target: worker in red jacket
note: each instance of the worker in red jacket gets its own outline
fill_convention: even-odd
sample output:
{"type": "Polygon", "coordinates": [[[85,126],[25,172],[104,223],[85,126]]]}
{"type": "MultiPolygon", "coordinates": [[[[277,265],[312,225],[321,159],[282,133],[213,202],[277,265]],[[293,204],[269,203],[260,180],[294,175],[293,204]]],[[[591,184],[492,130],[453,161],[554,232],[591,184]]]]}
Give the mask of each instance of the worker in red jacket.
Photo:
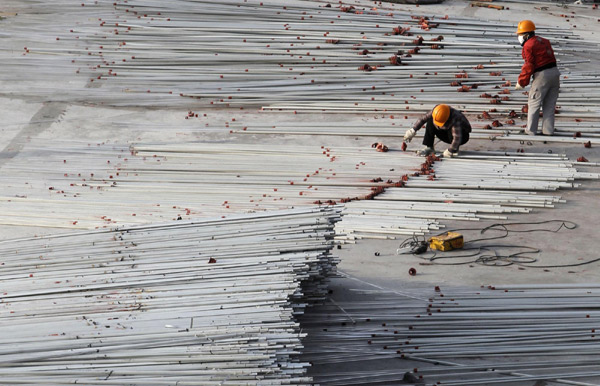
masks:
{"type": "Polygon", "coordinates": [[[543,115],[542,130],[543,135],[553,135],[554,131],[555,113],[556,102],[559,94],[559,80],[560,76],[551,44],[547,39],[535,35],[535,24],[529,20],[519,21],[517,32],[519,41],[522,46],[522,56],[525,62],[520,73],[515,90],[521,90],[530,83],[530,78],[533,77],[528,102],[528,117],[526,133],[532,135],[537,135],[540,107],[543,115]]]}

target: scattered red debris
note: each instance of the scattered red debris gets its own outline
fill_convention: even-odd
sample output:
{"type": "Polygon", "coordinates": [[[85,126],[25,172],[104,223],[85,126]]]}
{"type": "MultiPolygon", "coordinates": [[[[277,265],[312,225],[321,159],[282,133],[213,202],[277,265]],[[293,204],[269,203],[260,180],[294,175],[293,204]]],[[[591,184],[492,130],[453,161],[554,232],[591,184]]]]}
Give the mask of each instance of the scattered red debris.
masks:
{"type": "Polygon", "coordinates": [[[400,65],[401,63],[401,58],[397,55],[392,55],[394,56],[390,56],[388,59],[390,63],[390,64],[395,65],[400,65]]]}
{"type": "Polygon", "coordinates": [[[363,71],[370,72],[377,69],[376,66],[370,66],[369,64],[365,64],[362,66],[358,67],[358,69],[363,71]]]}
{"type": "Polygon", "coordinates": [[[589,142],[584,143],[584,147],[587,148],[591,148],[592,146],[591,141],[587,141],[589,142]]]}
{"type": "Polygon", "coordinates": [[[573,134],[573,138],[576,138],[581,137],[582,133],[578,131],[573,134]]]}
{"type": "Polygon", "coordinates": [[[407,147],[407,146],[406,142],[403,142],[401,147],[402,151],[406,151],[407,147]]]}
{"type": "Polygon", "coordinates": [[[377,145],[376,150],[379,152],[387,152],[389,150],[387,146],[381,143],[377,145]]]}
{"type": "Polygon", "coordinates": [[[381,186],[377,186],[375,187],[371,187],[371,193],[370,193],[363,198],[363,199],[370,200],[374,199],[377,196],[381,194],[385,191],[385,187],[381,186]]]}
{"type": "Polygon", "coordinates": [[[422,36],[418,36],[418,38],[413,40],[412,43],[416,45],[420,45],[422,44],[424,40],[422,36]]]}
{"type": "Polygon", "coordinates": [[[577,162],[589,162],[588,159],[584,158],[586,157],[580,156],[582,157],[577,158],[577,162]]]}
{"type": "Polygon", "coordinates": [[[376,149],[379,152],[386,152],[390,149],[387,146],[382,143],[380,143],[376,142],[371,145],[371,147],[376,149]]]}
{"type": "Polygon", "coordinates": [[[217,262],[217,260],[212,257],[210,257],[208,261],[209,264],[212,264],[217,262]]]}
{"type": "Polygon", "coordinates": [[[405,28],[401,27],[394,27],[393,30],[393,35],[397,35],[412,36],[412,33],[409,32],[410,28],[410,27],[405,28]]]}

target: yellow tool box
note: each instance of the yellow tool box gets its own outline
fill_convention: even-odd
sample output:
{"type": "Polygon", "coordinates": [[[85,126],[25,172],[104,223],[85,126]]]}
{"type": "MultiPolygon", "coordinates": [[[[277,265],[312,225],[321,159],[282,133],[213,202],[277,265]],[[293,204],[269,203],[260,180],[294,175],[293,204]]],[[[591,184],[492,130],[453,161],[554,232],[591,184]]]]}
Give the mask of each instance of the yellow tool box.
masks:
{"type": "Polygon", "coordinates": [[[455,232],[448,232],[438,236],[434,236],[429,239],[429,248],[442,251],[448,251],[463,248],[464,244],[464,239],[462,234],[455,232]]]}

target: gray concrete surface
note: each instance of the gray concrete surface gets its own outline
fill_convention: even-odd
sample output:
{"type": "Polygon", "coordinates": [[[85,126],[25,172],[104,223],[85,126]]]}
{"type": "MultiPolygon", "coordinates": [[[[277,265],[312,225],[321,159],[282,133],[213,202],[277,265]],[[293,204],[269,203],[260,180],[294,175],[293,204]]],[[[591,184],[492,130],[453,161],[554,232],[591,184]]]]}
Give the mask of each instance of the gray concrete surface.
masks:
{"type": "MultiPolygon", "coordinates": [[[[556,232],[515,233],[497,243],[502,246],[494,247],[500,254],[510,250],[506,245],[523,245],[541,250],[531,255],[538,260],[532,264],[493,267],[474,263],[452,266],[432,264],[416,256],[395,254],[401,240],[361,241],[354,245],[345,245],[336,251],[341,260],[339,270],[351,277],[332,279],[333,300],[352,299],[352,288],[369,288],[370,284],[393,291],[413,290],[417,292],[430,290],[434,286],[476,286],[501,283],[600,283],[600,262],[582,264],[598,258],[600,247],[600,181],[583,181],[581,187],[558,192],[567,202],[552,209],[536,210],[528,215],[512,215],[509,222],[535,222],[556,219],[574,222],[578,227],[573,230],[562,229],[556,232]],[[532,267],[536,265],[568,265],[575,266],[543,269],[532,267]],[[417,276],[409,276],[408,271],[411,267],[417,270],[417,276]]],[[[368,147],[376,138],[311,137],[303,136],[230,136],[224,122],[234,117],[243,122],[268,124],[282,119],[309,122],[321,122],[331,119],[329,114],[294,115],[287,113],[271,113],[220,109],[208,110],[208,117],[193,121],[185,120],[186,110],[195,108],[193,104],[170,109],[116,108],[64,103],[51,100],[43,101],[27,95],[4,94],[0,82],[0,175],[15,157],[36,156],[36,151],[27,147],[32,141],[39,145],[46,139],[75,138],[93,143],[108,141],[125,144],[136,142],[181,142],[198,140],[222,143],[235,142],[279,144],[284,143],[310,144],[317,140],[325,144],[368,147]],[[125,122],[136,124],[132,130],[122,130],[118,124],[125,122]]],[[[402,9],[418,11],[427,14],[469,16],[485,19],[516,22],[526,16],[549,26],[570,26],[587,39],[600,42],[600,13],[587,13],[584,7],[564,8],[558,5],[539,3],[504,3],[511,9],[502,11],[468,6],[470,2],[454,0],[442,4],[420,7],[403,5],[402,9]],[[568,19],[559,15],[576,11],[576,16],[568,19]]],[[[528,151],[566,153],[571,159],[584,156],[592,162],[600,162],[600,149],[552,144],[526,146],[528,151]]],[[[64,229],[29,226],[0,225],[0,240],[39,234],[70,231],[64,229]]],[[[465,148],[473,150],[514,150],[524,146],[516,142],[473,140],[465,148]]],[[[579,65],[583,69],[596,73],[600,52],[581,52],[577,56],[592,62],[579,65]]],[[[336,120],[358,123],[370,118],[373,114],[345,114],[334,116],[336,120]]],[[[480,228],[494,223],[489,221],[463,223],[446,223],[448,228],[480,228]]],[[[19,1],[9,1],[7,12],[19,12],[19,1]]],[[[476,230],[464,232],[467,241],[480,236],[476,230]]],[[[395,359],[376,365],[384,368],[394,365],[395,359]]],[[[399,147],[402,142],[393,140],[385,143],[391,147],[399,147]]],[[[20,42],[9,42],[16,50],[25,44],[20,42]]],[[[318,379],[319,371],[330,372],[328,368],[317,368],[314,374],[318,379]]],[[[28,68],[23,68],[20,76],[27,79],[28,68]]],[[[63,86],[81,88],[83,84],[69,84],[63,86]]],[[[364,369],[373,369],[373,364],[367,364],[364,369]]],[[[558,228],[554,222],[547,229],[558,228]]],[[[343,371],[345,366],[337,366],[336,370],[343,371]]],[[[56,87],[49,78],[49,85],[56,87]]]]}
{"type": "MultiPolygon", "coordinates": [[[[394,254],[399,242],[362,243],[339,252],[342,258],[340,269],[352,274],[394,287],[394,283],[417,282],[423,283],[457,285],[465,284],[484,285],[497,283],[570,282],[598,282],[600,278],[598,263],[576,267],[554,268],[547,270],[513,266],[505,267],[488,267],[476,264],[456,266],[419,265],[424,262],[415,256],[394,254]],[[417,276],[412,277],[407,274],[410,267],[417,268],[417,276]],[[375,256],[374,252],[379,252],[381,256],[375,256]]],[[[568,202],[551,210],[537,210],[526,216],[515,215],[509,220],[516,222],[532,222],[556,219],[572,221],[578,224],[578,228],[572,231],[562,230],[557,233],[538,232],[534,233],[513,234],[504,241],[508,244],[525,245],[540,249],[540,253],[535,255],[541,265],[577,264],[597,258],[600,242],[598,237],[600,205],[599,201],[600,183],[593,181],[584,181],[582,188],[559,192],[568,202]]],[[[469,6],[469,2],[448,1],[442,4],[421,7],[431,13],[467,16],[493,20],[499,19],[517,22],[526,17],[549,26],[576,26],[578,33],[592,41],[600,39],[600,28],[596,19],[586,14],[584,9],[545,3],[498,3],[510,8],[502,11],[469,6]],[[569,20],[559,15],[574,11],[576,16],[569,20]]],[[[466,149],[488,149],[513,151],[524,146],[528,151],[566,153],[572,160],[582,156],[593,162],[598,162],[600,152],[597,148],[587,149],[577,146],[560,146],[556,144],[544,144],[525,146],[515,142],[470,141],[466,149]]],[[[599,53],[581,52],[582,57],[592,57],[591,62],[579,64],[581,68],[596,72],[599,53]]],[[[484,227],[493,222],[476,223],[448,223],[448,229],[484,227]]],[[[466,235],[466,242],[471,237],[479,237],[475,231],[466,235]]]]}
{"type": "MultiPolygon", "coordinates": [[[[397,255],[396,250],[402,240],[387,240],[376,242],[363,242],[350,246],[345,246],[338,251],[342,259],[340,270],[359,277],[394,288],[394,282],[403,285],[407,282],[429,283],[433,285],[459,285],[468,284],[477,286],[501,283],[541,283],[549,281],[560,283],[583,282],[595,283],[600,281],[599,263],[570,267],[541,269],[531,268],[527,264],[502,267],[485,266],[477,263],[453,266],[425,265],[430,262],[411,255],[397,255]],[[407,273],[412,266],[419,273],[415,276],[411,276],[407,273]]],[[[529,265],[557,265],[578,264],[598,258],[598,249],[600,245],[598,238],[598,230],[600,225],[598,197],[600,185],[597,181],[584,181],[581,188],[560,191],[559,195],[568,202],[551,209],[538,209],[527,215],[511,215],[509,219],[501,223],[538,222],[550,220],[562,220],[577,223],[577,228],[573,230],[562,229],[556,232],[511,233],[506,239],[475,244],[514,245],[533,247],[541,251],[530,255],[539,261],[529,265]]],[[[499,235],[503,232],[489,232],[482,235],[477,230],[498,222],[489,220],[477,222],[447,222],[448,229],[475,228],[464,232],[467,247],[470,240],[499,235]]],[[[537,146],[535,151],[544,152],[549,150],[565,152],[575,158],[583,155],[589,159],[598,159],[600,151],[596,149],[572,148],[560,148],[550,145],[537,146]]],[[[510,228],[515,230],[540,229],[556,230],[560,224],[554,223],[542,226],[524,225],[510,228]]],[[[494,144],[494,148],[514,150],[510,145],[494,144]]],[[[501,254],[513,253],[501,247],[493,248],[501,254]]],[[[469,143],[469,148],[477,148],[478,142],[469,143]]],[[[471,259],[463,258],[458,261],[468,261],[471,259]]],[[[488,149],[491,145],[486,141],[485,145],[488,149]]],[[[423,256],[430,257],[431,253],[423,256]]],[[[437,255],[444,256],[444,252],[437,255]]]]}

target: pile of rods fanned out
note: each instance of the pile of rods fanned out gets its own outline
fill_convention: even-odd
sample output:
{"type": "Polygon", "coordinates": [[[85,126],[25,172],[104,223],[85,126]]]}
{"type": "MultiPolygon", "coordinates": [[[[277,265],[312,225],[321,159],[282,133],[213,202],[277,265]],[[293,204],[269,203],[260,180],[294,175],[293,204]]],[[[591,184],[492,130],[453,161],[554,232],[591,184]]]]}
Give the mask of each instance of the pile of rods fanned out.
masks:
{"type": "Polygon", "coordinates": [[[5,241],[0,243],[0,379],[2,384],[59,385],[69,384],[102,385],[108,384],[149,385],[258,385],[311,384],[305,373],[308,364],[297,361],[303,335],[295,318],[313,301],[322,300],[327,292],[327,278],[335,272],[336,258],[331,255],[334,222],[339,220],[339,211],[333,208],[311,208],[191,222],[187,221],[5,241]]]}
{"type": "MultiPolygon", "coordinates": [[[[521,52],[511,23],[401,11],[393,4],[386,4],[374,11],[368,6],[328,5],[324,2],[250,1],[111,1],[83,2],[53,2],[51,8],[40,2],[24,2],[20,16],[4,21],[10,28],[11,46],[0,52],[4,95],[25,95],[42,100],[50,99],[74,103],[99,103],[115,106],[172,106],[260,108],[265,110],[303,112],[393,112],[415,116],[442,102],[453,104],[480,120],[473,124],[478,137],[501,136],[518,141],[523,128],[527,95],[513,90],[522,64],[521,52]],[[24,78],[18,72],[30,67],[32,71],[24,78]],[[50,26],[44,20],[50,16],[56,21],[50,26]],[[80,85],[65,87],[65,82],[80,85]]],[[[562,71],[556,136],[547,140],[581,143],[591,139],[595,143],[600,135],[598,75],[577,70],[577,52],[584,50],[594,51],[595,43],[583,40],[570,30],[538,25],[537,33],[551,40],[562,71]]]]}
{"type": "Polygon", "coordinates": [[[423,235],[444,226],[439,223],[449,220],[477,221],[482,219],[505,220],[510,213],[527,213],[536,208],[551,208],[564,201],[555,193],[562,189],[576,188],[581,180],[600,178],[598,173],[579,172],[576,168],[596,163],[570,161],[565,155],[507,152],[464,152],[460,158],[441,161],[435,157],[423,158],[404,152],[377,152],[370,148],[281,145],[271,147],[249,144],[188,143],[184,144],[140,144],[129,147],[107,144],[92,146],[78,142],[54,141],[45,140],[43,145],[37,141],[28,148],[37,152],[37,156],[17,157],[3,167],[3,195],[0,200],[0,224],[91,229],[182,219],[187,220],[201,217],[228,216],[243,212],[274,210],[303,206],[345,204],[344,219],[336,225],[337,240],[351,243],[360,238],[402,238],[413,235],[423,235]],[[454,171],[458,167],[464,172],[458,177],[454,171]]]}
{"type": "Polygon", "coordinates": [[[464,386],[469,385],[533,385],[536,381],[585,386],[597,385],[600,378],[598,362],[600,356],[599,341],[600,312],[596,306],[600,295],[598,284],[524,284],[520,285],[499,285],[480,288],[437,288],[433,290],[417,289],[394,291],[365,291],[351,301],[337,301],[303,316],[301,321],[309,335],[302,359],[315,363],[315,382],[324,385],[350,385],[403,384],[464,386]],[[338,370],[339,366],[346,366],[346,371],[338,370]]]}
{"type": "Polygon", "coordinates": [[[399,143],[390,143],[391,153],[377,153],[371,149],[331,146],[332,139],[317,135],[391,137],[399,141],[408,122],[442,100],[471,114],[474,130],[471,137],[595,144],[598,112],[597,76],[579,72],[572,54],[591,45],[570,31],[538,25],[539,34],[552,39],[563,75],[556,136],[522,136],[524,94],[510,91],[522,63],[512,24],[465,18],[395,12],[391,3],[376,10],[318,2],[270,1],[108,1],[76,3],[21,1],[19,15],[2,20],[10,39],[7,48],[0,50],[0,64],[8,70],[0,74],[4,94],[65,103],[65,121],[91,120],[132,137],[135,132],[169,130],[169,139],[157,144],[111,142],[114,146],[61,138],[56,141],[40,136],[26,139],[25,150],[4,162],[0,224],[95,228],[309,205],[345,203],[359,220],[349,216],[340,225],[340,237],[352,242],[357,237],[392,237],[423,234],[439,228],[440,216],[452,219],[505,218],[505,214],[560,202],[560,197],[532,197],[532,192],[574,187],[577,179],[598,177],[594,174],[577,172],[565,156],[547,155],[534,160],[532,153],[486,153],[422,165],[418,158],[394,151],[399,143]],[[315,148],[274,144],[268,139],[258,145],[223,143],[170,144],[174,133],[196,134],[199,139],[205,131],[192,125],[222,108],[228,112],[261,107],[261,125],[245,125],[243,113],[224,124],[234,142],[262,141],[263,134],[316,136],[320,143],[315,148]],[[137,121],[116,115],[104,122],[106,110],[116,107],[190,107],[185,125],[137,121]],[[299,119],[271,121],[273,111],[300,112],[376,112],[384,118],[357,125],[331,119],[314,123],[299,119]],[[444,164],[464,167],[462,181],[450,181],[452,173],[444,164]],[[503,191],[480,195],[481,189],[503,191]],[[404,200],[415,212],[405,211],[404,200]],[[77,116],[83,110],[90,115],[77,116]]]}

